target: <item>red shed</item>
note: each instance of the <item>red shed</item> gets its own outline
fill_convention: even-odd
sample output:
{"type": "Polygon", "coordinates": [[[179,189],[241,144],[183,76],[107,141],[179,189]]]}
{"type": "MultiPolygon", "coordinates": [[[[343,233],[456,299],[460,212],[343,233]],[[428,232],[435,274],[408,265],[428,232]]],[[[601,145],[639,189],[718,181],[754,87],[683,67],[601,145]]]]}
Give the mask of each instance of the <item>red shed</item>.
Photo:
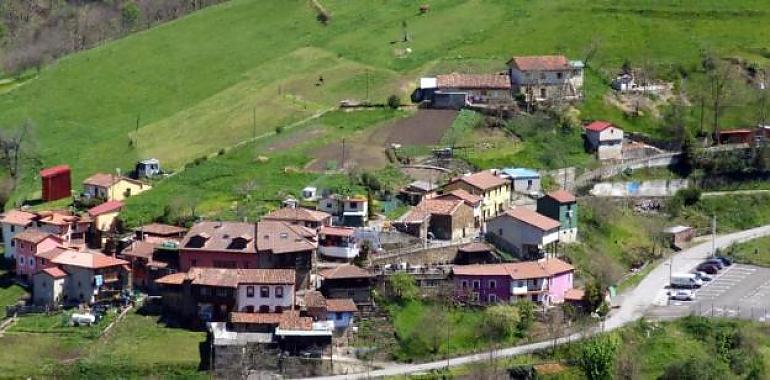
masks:
{"type": "Polygon", "coordinates": [[[42,182],[42,199],[45,201],[52,201],[68,197],[71,195],[71,188],[70,167],[67,165],[59,165],[41,170],[40,174],[42,182]]]}

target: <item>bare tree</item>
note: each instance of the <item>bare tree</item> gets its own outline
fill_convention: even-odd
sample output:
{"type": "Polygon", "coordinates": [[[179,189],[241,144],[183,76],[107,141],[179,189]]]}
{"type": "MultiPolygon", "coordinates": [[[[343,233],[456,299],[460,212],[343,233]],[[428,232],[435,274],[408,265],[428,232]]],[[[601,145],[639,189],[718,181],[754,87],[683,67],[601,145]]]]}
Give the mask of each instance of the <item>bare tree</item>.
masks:
{"type": "Polygon", "coordinates": [[[9,176],[15,180],[18,179],[22,163],[25,158],[33,156],[35,143],[34,136],[34,124],[28,120],[23,122],[13,129],[0,131],[0,161],[6,166],[9,176]]]}
{"type": "Polygon", "coordinates": [[[593,36],[586,47],[584,48],[583,61],[584,65],[587,67],[601,48],[602,44],[601,38],[597,36],[593,36]]]}

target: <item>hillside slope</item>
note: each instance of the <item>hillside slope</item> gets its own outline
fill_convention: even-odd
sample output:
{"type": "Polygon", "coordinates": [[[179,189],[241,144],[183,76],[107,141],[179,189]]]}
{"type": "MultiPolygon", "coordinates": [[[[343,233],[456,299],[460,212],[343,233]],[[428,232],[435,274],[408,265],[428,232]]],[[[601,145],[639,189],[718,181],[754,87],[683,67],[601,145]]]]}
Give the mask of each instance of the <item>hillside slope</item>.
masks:
{"type": "MultiPolygon", "coordinates": [[[[378,2],[322,1],[333,15],[328,26],[323,26],[306,0],[265,1],[233,0],[159,27],[65,58],[43,70],[39,77],[0,96],[0,127],[9,128],[28,118],[36,124],[43,164],[70,163],[77,181],[98,170],[129,169],[137,159],[155,155],[168,167],[178,167],[193,159],[329,107],[346,98],[381,100],[390,93],[399,92],[405,96],[415,76],[432,68],[467,70],[477,61],[494,62],[501,67],[511,54],[544,54],[558,51],[580,59],[591,40],[601,41],[592,65],[612,71],[626,59],[696,66],[702,49],[766,62],[770,27],[765,21],[770,15],[764,1],[686,0],[669,5],[654,1],[610,1],[564,0],[549,2],[432,0],[430,12],[420,16],[415,2],[405,0],[378,2]]],[[[25,197],[34,197],[36,168],[29,167],[20,193],[25,197]]],[[[590,104],[583,116],[620,117],[596,104],[590,104]]]]}

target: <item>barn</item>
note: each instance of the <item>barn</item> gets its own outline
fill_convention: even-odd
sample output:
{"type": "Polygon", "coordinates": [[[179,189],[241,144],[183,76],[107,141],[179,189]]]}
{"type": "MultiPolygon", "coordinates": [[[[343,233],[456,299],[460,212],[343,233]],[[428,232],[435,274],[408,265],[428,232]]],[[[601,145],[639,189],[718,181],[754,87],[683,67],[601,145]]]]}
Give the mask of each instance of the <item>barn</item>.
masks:
{"type": "Polygon", "coordinates": [[[42,199],[47,202],[61,199],[69,197],[71,194],[71,180],[70,176],[71,170],[68,165],[59,165],[52,167],[43,169],[40,173],[42,184],[42,199]]]}

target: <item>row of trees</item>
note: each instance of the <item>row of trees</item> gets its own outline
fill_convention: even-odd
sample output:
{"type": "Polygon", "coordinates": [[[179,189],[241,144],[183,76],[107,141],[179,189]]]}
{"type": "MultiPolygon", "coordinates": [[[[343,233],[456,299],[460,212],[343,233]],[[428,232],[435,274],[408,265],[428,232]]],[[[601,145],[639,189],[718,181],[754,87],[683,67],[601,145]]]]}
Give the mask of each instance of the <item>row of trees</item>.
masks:
{"type": "Polygon", "coordinates": [[[97,0],[87,1],[65,0],[0,0],[0,47],[2,51],[3,71],[7,74],[15,74],[31,68],[39,68],[47,62],[67,54],[96,46],[104,41],[120,37],[135,30],[144,29],[179,17],[204,7],[222,2],[227,0],[123,0],[107,1],[97,0]]]}

